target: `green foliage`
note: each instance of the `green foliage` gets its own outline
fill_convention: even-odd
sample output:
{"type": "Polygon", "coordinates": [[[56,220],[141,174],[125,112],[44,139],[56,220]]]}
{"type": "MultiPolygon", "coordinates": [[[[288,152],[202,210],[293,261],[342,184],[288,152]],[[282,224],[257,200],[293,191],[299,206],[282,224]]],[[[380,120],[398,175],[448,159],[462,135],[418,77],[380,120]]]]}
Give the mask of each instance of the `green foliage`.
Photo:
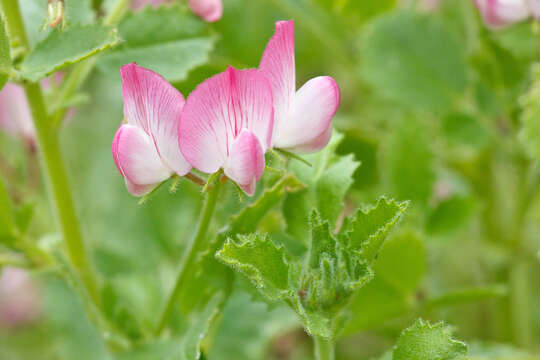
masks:
{"type": "Polygon", "coordinates": [[[30,81],[37,81],[58,70],[66,66],[80,61],[114,46],[118,43],[118,37],[116,32],[113,28],[97,24],[92,25],[79,25],[73,26],[64,31],[57,29],[53,30],[48,36],[37,44],[20,66],[21,76],[30,81]]]}
{"type": "Polygon", "coordinates": [[[467,352],[467,347],[463,342],[456,340],[452,337],[451,331],[444,323],[440,323],[433,325],[419,318],[413,325],[402,332],[394,349],[392,360],[408,360],[412,359],[419,360],[452,360],[463,359],[467,352]]]}
{"type": "Polygon", "coordinates": [[[420,205],[425,205],[432,194],[435,177],[434,168],[434,155],[432,151],[428,132],[426,127],[420,120],[413,117],[407,117],[398,123],[392,131],[385,143],[386,151],[385,155],[382,161],[383,175],[386,179],[393,195],[400,200],[408,199],[420,205]]]}
{"type": "Polygon", "coordinates": [[[536,159],[540,159],[540,80],[540,65],[535,64],[532,69],[532,83],[528,91],[522,100],[523,113],[521,119],[522,123],[521,138],[525,145],[530,155],[536,159]]]}
{"type": "Polygon", "coordinates": [[[342,322],[338,315],[345,309],[353,293],[371,280],[373,275],[369,265],[391,229],[401,217],[406,208],[406,203],[397,203],[382,198],[369,212],[360,211],[347,223],[351,223],[341,235],[335,235],[331,232],[328,220],[324,220],[316,210],[312,211],[309,222],[311,231],[309,252],[306,259],[294,259],[283,247],[277,246],[266,236],[255,234],[239,239],[243,242],[239,244],[230,239],[216,255],[218,259],[248,277],[266,297],[272,300],[285,300],[300,315],[307,331],[311,334],[328,338],[334,338],[342,328],[342,322]],[[356,239],[355,243],[349,239],[356,239]]]}
{"type": "Polygon", "coordinates": [[[343,333],[348,334],[363,330],[379,327],[389,320],[404,314],[416,305],[410,301],[415,295],[416,291],[425,272],[426,252],[423,241],[419,234],[410,230],[406,230],[393,235],[385,242],[373,267],[375,276],[373,280],[354,294],[349,305],[349,311],[344,314],[346,325],[343,333]]]}
{"type": "Polygon", "coordinates": [[[10,74],[12,63],[11,65],[10,45],[5,26],[2,16],[0,14],[0,91],[8,79],[10,74]]]}
{"type": "Polygon", "coordinates": [[[0,243],[4,242],[8,242],[12,240],[16,235],[16,229],[14,215],[14,210],[12,205],[11,200],[4,183],[0,177],[0,243]]]}
{"type": "Polygon", "coordinates": [[[287,196],[283,205],[283,209],[287,225],[287,230],[290,234],[299,239],[307,239],[308,231],[308,222],[312,207],[318,208],[323,218],[328,220],[332,229],[334,228],[339,215],[343,208],[343,199],[353,182],[353,174],[359,165],[352,154],[345,156],[337,156],[336,151],[344,136],[338,133],[332,137],[329,145],[317,154],[305,156],[305,159],[311,163],[312,167],[293,159],[290,167],[301,183],[305,185],[305,190],[287,196]]]}
{"type": "Polygon", "coordinates": [[[381,95],[416,109],[444,112],[450,109],[458,100],[467,83],[467,77],[464,48],[448,30],[436,18],[418,15],[410,12],[396,12],[386,14],[374,20],[362,39],[362,75],[381,95]]]}
{"type": "Polygon", "coordinates": [[[118,28],[119,36],[125,41],[113,51],[102,57],[98,65],[100,69],[110,76],[118,77],[118,69],[123,65],[134,61],[140,66],[149,68],[159,73],[170,81],[184,81],[190,71],[208,61],[216,39],[207,33],[205,25],[191,14],[177,6],[167,6],[155,9],[150,6],[137,13],[131,13],[123,19],[118,28]]]}

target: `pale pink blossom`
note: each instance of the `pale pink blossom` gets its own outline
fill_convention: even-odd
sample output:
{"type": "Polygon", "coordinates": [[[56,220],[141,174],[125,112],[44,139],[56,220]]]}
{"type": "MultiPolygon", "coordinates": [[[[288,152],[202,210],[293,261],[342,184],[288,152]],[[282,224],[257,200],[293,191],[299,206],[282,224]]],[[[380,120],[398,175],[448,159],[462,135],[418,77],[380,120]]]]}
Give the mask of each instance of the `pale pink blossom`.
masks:
{"type": "Polygon", "coordinates": [[[475,4],[480,12],[486,24],[491,27],[501,27],[522,21],[532,16],[536,17],[540,16],[540,0],[474,0],[475,4]]]}
{"type": "Polygon", "coordinates": [[[191,9],[195,14],[203,19],[208,22],[214,22],[220,20],[222,16],[223,10],[222,4],[222,0],[189,0],[189,5],[191,9]]]}
{"type": "Polygon", "coordinates": [[[124,102],[124,114],[127,124],[121,125],[114,137],[112,148],[113,157],[119,172],[123,175],[128,190],[132,195],[141,196],[149,192],[162,182],[175,173],[182,176],[190,172],[191,166],[183,157],[178,146],[178,134],[177,129],[181,111],[185,102],[183,95],[172,86],[159,74],[131,63],[123,66],[120,71],[122,79],[122,91],[124,102]]]}
{"type": "Polygon", "coordinates": [[[273,120],[272,93],[269,82],[261,72],[255,69],[239,70],[230,67],[224,72],[216,75],[202,83],[189,95],[182,113],[179,128],[179,146],[186,159],[196,168],[205,173],[215,173],[221,168],[228,177],[235,182],[250,196],[255,192],[256,182],[262,175],[265,164],[264,154],[271,143],[273,120]]]}
{"type": "MultiPolygon", "coordinates": [[[[192,12],[203,19],[208,22],[213,22],[217,21],[221,19],[223,13],[223,9],[222,0],[189,0],[188,4],[192,12]]],[[[132,4],[132,8],[134,11],[139,10],[145,6],[150,5],[156,7],[166,3],[170,3],[172,0],[133,0],[132,4]]]]}
{"type": "Polygon", "coordinates": [[[19,268],[9,267],[5,267],[1,270],[0,279],[0,324],[9,327],[15,327],[27,324],[36,320],[40,312],[40,308],[38,292],[36,285],[30,278],[28,272],[19,268]]]}
{"type": "Polygon", "coordinates": [[[262,57],[259,68],[269,80],[272,87],[275,115],[272,142],[272,146],[296,152],[306,153],[318,151],[327,144],[331,136],[332,128],[331,121],[337,110],[340,102],[340,93],[338,85],[333,78],[326,76],[321,76],[311,79],[296,92],[294,29],[294,21],[278,21],[276,25],[275,33],[269,42],[262,57]]]}
{"type": "Polygon", "coordinates": [[[19,85],[12,83],[7,83],[0,92],[0,128],[9,135],[20,138],[32,149],[35,147],[36,139],[36,134],[28,102],[23,88],[19,85]]]}

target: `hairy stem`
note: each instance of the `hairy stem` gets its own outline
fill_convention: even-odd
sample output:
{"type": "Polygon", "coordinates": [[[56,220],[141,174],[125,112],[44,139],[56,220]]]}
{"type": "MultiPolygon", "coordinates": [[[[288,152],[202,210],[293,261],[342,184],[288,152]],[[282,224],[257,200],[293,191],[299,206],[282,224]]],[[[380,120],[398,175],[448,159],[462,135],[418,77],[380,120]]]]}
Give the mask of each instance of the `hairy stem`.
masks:
{"type": "Polygon", "coordinates": [[[335,356],[334,341],[330,339],[326,339],[322,337],[318,336],[313,337],[315,349],[315,360],[334,360],[335,356]]]}
{"type": "Polygon", "coordinates": [[[218,180],[213,187],[208,192],[201,214],[197,230],[195,235],[189,243],[178,274],[174,288],[168,300],[157,327],[156,331],[156,335],[160,335],[165,328],[172,312],[183,285],[190,270],[196,262],[199,255],[206,249],[207,243],[207,233],[212,218],[219,194],[221,186],[222,186],[218,180]]]}
{"type": "MultiPolygon", "coordinates": [[[[36,130],[42,166],[47,183],[50,199],[64,239],[70,261],[78,276],[84,285],[89,295],[95,303],[99,304],[99,296],[97,283],[91,266],[86,254],[78,221],[60,148],[57,134],[51,123],[44,100],[42,91],[39,85],[35,83],[26,83],[24,87],[36,130]]],[[[17,0],[1,0],[2,7],[8,25],[10,36],[14,36],[20,45],[28,49],[29,45],[17,0]]]]}

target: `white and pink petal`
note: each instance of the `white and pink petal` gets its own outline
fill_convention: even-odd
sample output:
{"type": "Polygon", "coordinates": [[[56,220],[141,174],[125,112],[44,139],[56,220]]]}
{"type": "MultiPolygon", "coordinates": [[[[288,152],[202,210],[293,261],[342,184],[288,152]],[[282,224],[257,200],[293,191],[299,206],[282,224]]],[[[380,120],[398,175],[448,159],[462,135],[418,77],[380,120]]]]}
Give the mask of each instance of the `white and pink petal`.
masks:
{"type": "Polygon", "coordinates": [[[280,21],[275,23],[275,33],[269,41],[264,52],[260,63],[259,68],[269,80],[272,88],[274,105],[275,116],[274,129],[278,132],[288,119],[296,89],[295,58],[294,25],[294,21],[280,21]]]}
{"type": "Polygon", "coordinates": [[[191,9],[195,14],[203,19],[208,22],[213,22],[217,21],[221,19],[223,13],[223,9],[222,0],[189,0],[189,5],[191,9]]]}
{"type": "Polygon", "coordinates": [[[139,196],[144,194],[172,175],[172,171],[165,167],[160,158],[151,138],[141,129],[136,126],[124,124],[117,131],[113,140],[112,149],[113,157],[116,167],[125,179],[129,191],[134,195],[139,196]]]}
{"type": "Polygon", "coordinates": [[[185,100],[181,93],[172,86],[160,75],[148,69],[142,68],[132,63],[125,65],[121,68],[122,86],[124,101],[124,114],[129,124],[140,127],[151,137],[163,162],[168,167],[181,176],[185,175],[191,170],[191,166],[183,157],[178,147],[178,124],[185,100]]]}
{"type": "Polygon", "coordinates": [[[291,112],[288,119],[282,125],[274,134],[273,143],[275,147],[286,149],[297,152],[301,152],[305,153],[318,151],[328,144],[331,133],[331,121],[335,114],[340,104],[340,91],[338,86],[333,78],[326,76],[321,76],[310,80],[299,89],[295,96],[291,112]]]}
{"type": "Polygon", "coordinates": [[[183,110],[179,127],[179,145],[183,155],[195,168],[207,173],[215,172],[224,165],[230,154],[233,144],[243,129],[250,130],[259,140],[264,153],[271,141],[273,122],[272,94],[270,86],[265,76],[257,70],[237,70],[230,67],[224,72],[216,75],[199,85],[189,96],[183,110]]]}
{"type": "Polygon", "coordinates": [[[244,192],[250,196],[254,194],[256,187],[256,183],[261,177],[263,173],[265,165],[264,155],[262,146],[257,136],[249,130],[243,129],[231,147],[231,151],[224,166],[224,173],[241,187],[244,192]]]}

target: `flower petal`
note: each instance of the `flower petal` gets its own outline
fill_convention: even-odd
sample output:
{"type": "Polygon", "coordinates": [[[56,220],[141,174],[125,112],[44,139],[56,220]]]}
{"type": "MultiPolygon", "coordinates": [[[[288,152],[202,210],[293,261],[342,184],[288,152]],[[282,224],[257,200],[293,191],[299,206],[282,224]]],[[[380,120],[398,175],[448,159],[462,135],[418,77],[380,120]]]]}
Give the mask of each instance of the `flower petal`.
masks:
{"type": "Polygon", "coordinates": [[[184,157],[196,168],[207,173],[216,172],[225,162],[229,156],[233,143],[243,129],[248,129],[258,138],[264,152],[270,144],[272,134],[273,120],[272,95],[269,83],[265,76],[257,70],[238,70],[231,67],[226,71],[216,75],[199,85],[189,96],[182,112],[179,128],[179,144],[184,157]]]}
{"type": "Polygon", "coordinates": [[[338,85],[332,77],[322,76],[309,80],[296,94],[290,117],[274,135],[273,142],[275,147],[287,149],[298,152],[313,152],[321,149],[328,143],[331,133],[331,121],[337,110],[340,102],[340,93],[338,85]]]}
{"type": "Polygon", "coordinates": [[[160,75],[150,70],[138,66],[134,63],[125,65],[121,68],[122,84],[122,89],[124,100],[124,114],[129,124],[137,126],[144,130],[152,139],[165,165],[181,176],[185,175],[191,170],[191,166],[183,157],[178,146],[178,123],[182,109],[185,103],[184,97],[160,75]]]}
{"type": "Polygon", "coordinates": [[[32,146],[36,140],[36,135],[31,113],[24,90],[20,85],[13,83],[8,83],[0,90],[0,129],[10,135],[19,137],[26,141],[32,146]]]}
{"type": "Polygon", "coordinates": [[[120,127],[115,135],[112,146],[113,157],[118,170],[125,177],[129,192],[137,196],[149,191],[156,185],[170,177],[171,173],[163,164],[151,139],[146,133],[136,126],[125,124],[120,127]],[[147,191],[142,191],[144,187],[147,191]]]}
{"type": "Polygon", "coordinates": [[[224,172],[228,177],[234,181],[250,196],[254,194],[256,186],[256,181],[259,180],[263,173],[265,164],[264,153],[260,142],[256,135],[247,129],[243,129],[240,134],[232,145],[231,150],[224,167],[224,172]]]}
{"type": "Polygon", "coordinates": [[[528,2],[530,0],[474,0],[474,1],[482,16],[486,24],[487,25],[493,27],[499,27],[521,21],[525,19],[531,15],[528,2]]]}
{"type": "Polygon", "coordinates": [[[189,5],[191,9],[195,14],[203,19],[208,22],[214,22],[220,20],[222,16],[223,11],[222,0],[189,0],[189,5]]]}
{"type": "Polygon", "coordinates": [[[285,126],[289,116],[296,89],[295,60],[294,27],[294,21],[280,21],[275,23],[275,33],[270,40],[263,54],[259,68],[268,78],[272,87],[273,95],[275,116],[274,133],[280,132],[281,128],[285,126]]]}

